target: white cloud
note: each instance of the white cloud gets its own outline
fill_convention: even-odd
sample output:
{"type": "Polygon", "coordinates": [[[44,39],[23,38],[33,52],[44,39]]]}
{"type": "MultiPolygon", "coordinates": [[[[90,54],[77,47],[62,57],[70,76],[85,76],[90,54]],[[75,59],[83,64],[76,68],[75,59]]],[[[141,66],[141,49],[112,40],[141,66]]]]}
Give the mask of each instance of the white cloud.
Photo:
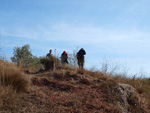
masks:
{"type": "Polygon", "coordinates": [[[17,29],[14,31],[10,31],[6,32],[8,31],[2,32],[2,35],[12,37],[18,38],[31,39],[38,39],[39,34],[34,31],[26,30],[27,29],[23,29],[19,28],[21,29],[17,29]]]}
{"type": "Polygon", "coordinates": [[[56,25],[45,28],[46,27],[39,27],[35,29],[25,28],[22,27],[14,29],[15,30],[5,29],[1,29],[0,31],[1,35],[19,38],[38,40],[53,41],[64,42],[73,44],[72,43],[87,45],[91,45],[100,44],[104,45],[105,44],[109,44],[118,43],[116,44],[122,43],[120,44],[125,43],[134,44],[134,42],[138,43],[142,42],[143,43],[149,41],[150,41],[150,33],[138,31],[139,30],[130,30],[126,31],[119,29],[121,30],[113,30],[113,28],[108,30],[96,27],[81,27],[73,26],[66,24],[62,24],[60,25],[56,25]]]}
{"type": "MultiPolygon", "coordinates": [[[[124,30],[120,29],[114,30],[113,28],[108,30],[109,29],[104,29],[92,26],[87,27],[79,26],[74,26],[67,24],[59,24],[47,27],[39,26],[35,29],[26,28],[20,27],[22,28],[17,28],[11,31],[10,29],[5,29],[1,30],[2,35],[10,36],[11,37],[21,39],[21,41],[26,42],[22,40],[32,40],[30,41],[26,41],[35,46],[42,45],[44,50],[47,50],[45,48],[49,48],[50,45],[46,44],[43,44],[48,42],[51,43],[51,48],[53,42],[53,47],[55,46],[54,45],[58,47],[60,44],[62,47],[62,43],[64,44],[63,46],[75,47],[80,46],[85,47],[89,47],[94,48],[95,51],[103,52],[108,53],[112,55],[118,55],[142,57],[146,55],[149,56],[149,53],[146,51],[150,49],[149,41],[150,43],[150,33],[139,31],[135,29],[133,30],[124,30]]],[[[19,43],[15,44],[11,42],[9,43],[12,45],[16,45],[21,43],[19,43]]]]}

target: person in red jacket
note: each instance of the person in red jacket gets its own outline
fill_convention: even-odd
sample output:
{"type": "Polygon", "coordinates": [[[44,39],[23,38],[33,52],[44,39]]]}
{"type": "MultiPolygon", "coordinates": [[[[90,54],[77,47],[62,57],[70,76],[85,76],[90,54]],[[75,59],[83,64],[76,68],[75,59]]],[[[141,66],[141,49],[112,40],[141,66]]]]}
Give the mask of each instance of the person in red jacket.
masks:
{"type": "Polygon", "coordinates": [[[61,63],[63,64],[67,63],[65,64],[68,64],[68,59],[67,61],[68,57],[68,53],[67,55],[66,51],[62,51],[64,52],[61,54],[61,63]]]}

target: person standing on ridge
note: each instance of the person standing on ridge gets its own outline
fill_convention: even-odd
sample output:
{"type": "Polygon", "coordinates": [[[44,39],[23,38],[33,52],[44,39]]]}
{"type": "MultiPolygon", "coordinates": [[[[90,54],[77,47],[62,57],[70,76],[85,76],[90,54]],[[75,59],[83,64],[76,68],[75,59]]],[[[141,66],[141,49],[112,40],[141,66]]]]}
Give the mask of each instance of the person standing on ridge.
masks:
{"type": "Polygon", "coordinates": [[[50,49],[48,54],[46,55],[46,59],[44,65],[46,71],[52,69],[50,70],[54,69],[54,61],[52,53],[52,50],[50,49]]]}
{"type": "Polygon", "coordinates": [[[67,55],[66,51],[63,51],[62,55],[61,53],[61,63],[64,64],[64,63],[68,64],[68,59],[67,61],[68,57],[68,53],[67,55]]]}
{"type": "Polygon", "coordinates": [[[76,56],[78,61],[79,69],[83,69],[84,63],[84,55],[86,55],[86,53],[84,49],[82,48],[77,52],[77,56],[76,56]]]}
{"type": "Polygon", "coordinates": [[[52,50],[50,48],[48,55],[47,53],[46,58],[50,58],[54,55],[52,55],[52,50]]]}

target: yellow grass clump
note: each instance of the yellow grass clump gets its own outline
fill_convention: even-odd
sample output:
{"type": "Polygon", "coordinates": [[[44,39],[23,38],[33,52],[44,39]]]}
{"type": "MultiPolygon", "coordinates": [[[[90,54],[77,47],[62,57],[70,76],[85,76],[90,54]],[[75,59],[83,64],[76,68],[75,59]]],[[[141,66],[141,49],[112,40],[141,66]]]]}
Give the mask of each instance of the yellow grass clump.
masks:
{"type": "Polygon", "coordinates": [[[3,86],[10,86],[15,90],[18,92],[26,90],[28,82],[26,79],[24,74],[17,69],[14,65],[6,62],[1,61],[0,64],[0,85],[3,86]]]}
{"type": "Polygon", "coordinates": [[[0,60],[0,112],[13,112],[17,111],[19,103],[19,96],[20,92],[26,91],[28,87],[28,81],[25,75],[21,72],[12,64],[0,60]]]}

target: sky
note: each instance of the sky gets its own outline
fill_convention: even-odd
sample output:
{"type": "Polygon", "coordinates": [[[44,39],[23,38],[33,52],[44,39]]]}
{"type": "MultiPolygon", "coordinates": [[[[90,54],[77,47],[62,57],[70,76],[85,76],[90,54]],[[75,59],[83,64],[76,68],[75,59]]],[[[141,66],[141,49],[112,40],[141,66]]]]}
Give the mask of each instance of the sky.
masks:
{"type": "Polygon", "coordinates": [[[33,55],[38,57],[40,56],[44,56],[52,49],[54,55],[54,51],[56,48],[56,55],[59,56],[65,50],[68,54],[72,54],[74,50],[84,48],[87,54],[85,56],[85,67],[89,69],[94,67],[98,69],[100,68],[102,63],[107,59],[108,63],[117,62],[125,67],[122,71],[128,70],[131,76],[137,73],[145,73],[145,77],[149,77],[150,73],[150,51],[149,53],[150,47],[150,6],[150,0],[0,0],[0,42],[1,54],[6,57],[7,61],[11,61],[10,59],[13,55],[13,51],[14,47],[20,47],[24,45],[29,44],[33,55]]]}

